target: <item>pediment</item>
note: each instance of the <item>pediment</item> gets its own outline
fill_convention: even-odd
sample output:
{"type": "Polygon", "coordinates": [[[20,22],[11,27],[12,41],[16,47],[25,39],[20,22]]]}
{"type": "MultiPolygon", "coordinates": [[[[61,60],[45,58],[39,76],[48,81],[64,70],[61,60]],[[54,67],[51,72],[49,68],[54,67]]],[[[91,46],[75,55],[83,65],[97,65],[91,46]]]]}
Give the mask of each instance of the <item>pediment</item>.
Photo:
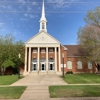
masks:
{"type": "Polygon", "coordinates": [[[26,40],[25,44],[35,44],[39,43],[39,44],[43,43],[47,43],[45,44],[50,43],[55,43],[60,44],[60,42],[49,34],[43,31],[37,34],[27,41],[26,40]]]}

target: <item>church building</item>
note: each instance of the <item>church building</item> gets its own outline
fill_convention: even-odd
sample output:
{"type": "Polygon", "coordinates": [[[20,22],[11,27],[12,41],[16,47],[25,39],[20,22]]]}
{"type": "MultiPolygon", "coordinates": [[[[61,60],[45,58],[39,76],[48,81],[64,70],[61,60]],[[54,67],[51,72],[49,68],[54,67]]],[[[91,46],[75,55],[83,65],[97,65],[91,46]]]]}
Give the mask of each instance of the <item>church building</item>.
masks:
{"type": "Polygon", "coordinates": [[[56,39],[47,32],[47,20],[45,16],[45,9],[44,2],[43,0],[42,9],[42,15],[39,22],[40,22],[40,26],[39,33],[38,33],[27,41],[25,43],[25,62],[23,75],[27,75],[31,73],[43,74],[43,73],[47,74],[54,73],[58,74],[62,74],[62,70],[64,67],[64,72],[72,71],[74,73],[82,73],[86,72],[88,73],[97,71],[93,65],[90,61],[86,62],[82,62],[81,59],[81,54],[79,52],[79,48],[81,48],[77,45],[62,45],[61,42],[56,39]]]}

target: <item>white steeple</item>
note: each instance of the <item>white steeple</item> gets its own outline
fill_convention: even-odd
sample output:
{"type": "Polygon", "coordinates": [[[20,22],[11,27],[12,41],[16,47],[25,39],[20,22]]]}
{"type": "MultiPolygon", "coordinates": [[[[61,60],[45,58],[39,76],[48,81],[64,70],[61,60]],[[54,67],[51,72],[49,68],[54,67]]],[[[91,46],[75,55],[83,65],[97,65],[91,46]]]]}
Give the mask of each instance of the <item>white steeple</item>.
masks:
{"type": "Polygon", "coordinates": [[[46,25],[47,21],[45,17],[45,9],[44,4],[44,0],[43,0],[42,9],[42,14],[41,18],[39,22],[40,22],[40,30],[38,31],[46,31],[47,33],[46,25]]]}

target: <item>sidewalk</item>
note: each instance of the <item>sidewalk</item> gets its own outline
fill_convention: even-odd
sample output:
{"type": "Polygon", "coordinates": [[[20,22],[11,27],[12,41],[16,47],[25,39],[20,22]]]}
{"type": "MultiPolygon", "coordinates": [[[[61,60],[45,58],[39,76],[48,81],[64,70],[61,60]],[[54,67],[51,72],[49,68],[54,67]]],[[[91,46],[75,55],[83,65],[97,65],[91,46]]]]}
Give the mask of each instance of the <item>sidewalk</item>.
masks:
{"type": "Polygon", "coordinates": [[[24,93],[22,95],[20,99],[21,100],[48,100],[50,98],[49,93],[49,91],[48,86],[41,86],[43,85],[39,86],[41,85],[37,86],[33,85],[35,86],[28,86],[24,93]]]}
{"type": "MultiPolygon", "coordinates": [[[[57,75],[56,74],[50,75],[35,75],[31,74],[29,75],[24,78],[23,78],[16,82],[10,85],[11,86],[27,86],[26,90],[24,92],[21,96],[20,99],[0,99],[1,100],[100,100],[100,97],[77,97],[61,98],[50,98],[49,90],[49,86],[52,85],[100,85],[100,84],[68,84],[65,82],[64,81],[64,80],[57,75]]],[[[9,87],[9,85],[1,85],[0,87],[9,87]]]]}

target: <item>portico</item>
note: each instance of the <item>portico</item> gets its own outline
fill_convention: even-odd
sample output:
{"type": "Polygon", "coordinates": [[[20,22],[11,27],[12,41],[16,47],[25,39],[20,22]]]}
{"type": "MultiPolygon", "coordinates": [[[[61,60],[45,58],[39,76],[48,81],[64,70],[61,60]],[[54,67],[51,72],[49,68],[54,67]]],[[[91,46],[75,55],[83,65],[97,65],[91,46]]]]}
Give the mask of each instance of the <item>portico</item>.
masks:
{"type": "MultiPolygon", "coordinates": [[[[51,71],[58,72],[56,71],[61,71],[60,65],[62,64],[58,61],[62,60],[60,58],[61,53],[60,55],[60,47],[57,47],[57,45],[53,47],[54,46],[49,46],[49,43],[47,47],[41,46],[43,47],[33,47],[35,46],[31,47],[26,47],[25,50],[25,73],[36,72],[47,72],[47,73],[51,71]]],[[[46,45],[48,44],[43,44],[46,45]]]]}

